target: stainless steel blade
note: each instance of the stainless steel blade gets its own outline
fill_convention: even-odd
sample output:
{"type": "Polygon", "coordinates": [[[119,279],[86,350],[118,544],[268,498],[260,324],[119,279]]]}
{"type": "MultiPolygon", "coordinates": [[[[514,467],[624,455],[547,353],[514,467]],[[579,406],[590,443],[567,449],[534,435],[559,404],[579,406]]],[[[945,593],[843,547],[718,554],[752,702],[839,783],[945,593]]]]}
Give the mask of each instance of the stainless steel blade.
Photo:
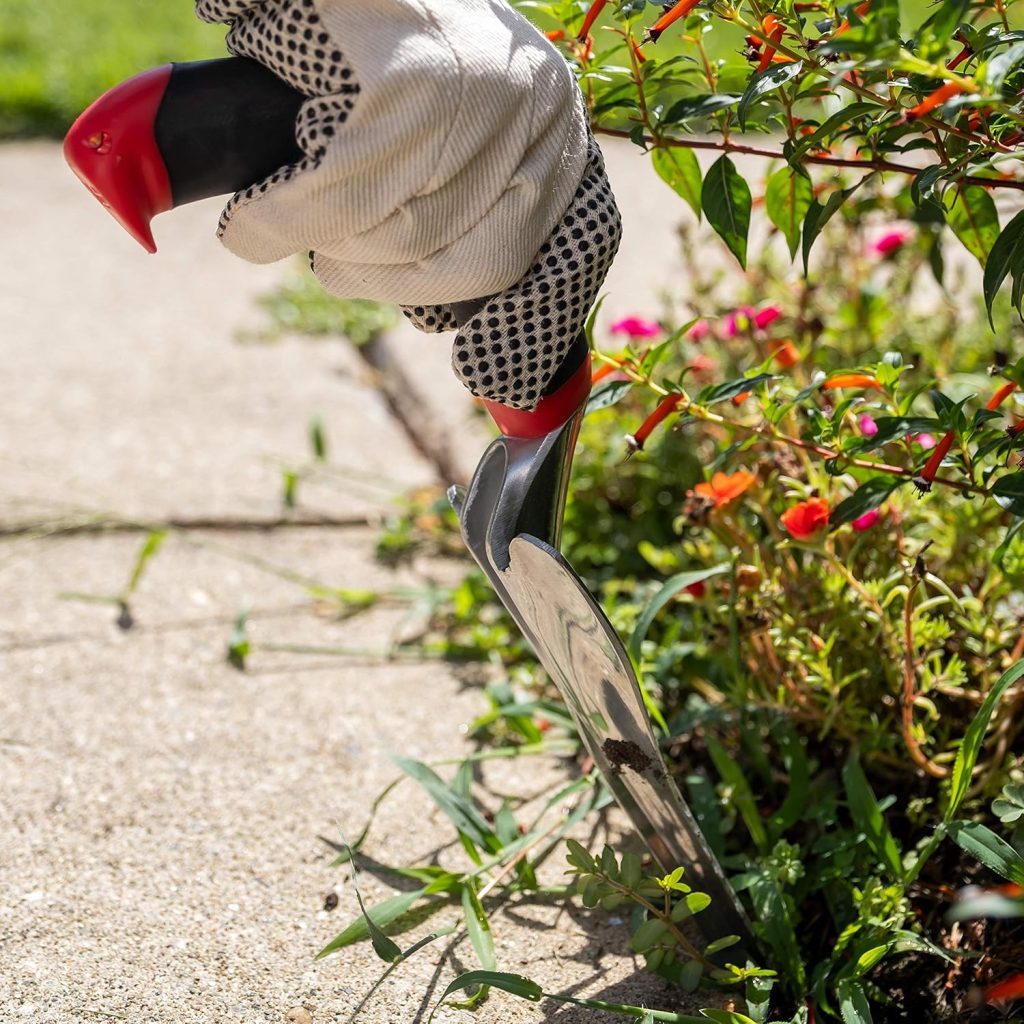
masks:
{"type": "Polygon", "coordinates": [[[696,921],[710,941],[733,933],[750,942],[749,925],[735,895],[671,776],[666,771],[629,657],[603,611],[573,569],[556,550],[531,535],[519,535],[510,544],[510,566],[503,574],[505,587],[521,619],[530,624],[531,642],[537,655],[561,693],[578,726],[587,747],[640,836],[666,872],[678,865],[686,867],[685,882],[712,897],[712,907],[696,921]]]}
{"type": "Polygon", "coordinates": [[[710,894],[713,906],[695,919],[708,941],[737,934],[748,951],[755,949],[749,922],[694,818],[664,766],[629,656],[596,600],[557,549],[569,470],[581,413],[557,431],[535,440],[500,437],[484,454],[468,490],[449,492],[459,516],[465,541],[561,693],[587,747],[641,837],[665,871],[684,866],[687,884],[710,894]]]}

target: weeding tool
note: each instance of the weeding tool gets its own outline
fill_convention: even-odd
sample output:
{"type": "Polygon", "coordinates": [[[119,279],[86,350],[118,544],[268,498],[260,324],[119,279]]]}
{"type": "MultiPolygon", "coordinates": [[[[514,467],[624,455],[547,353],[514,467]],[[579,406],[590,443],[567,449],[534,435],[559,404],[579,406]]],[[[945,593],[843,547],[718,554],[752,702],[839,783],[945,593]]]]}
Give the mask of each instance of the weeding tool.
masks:
{"type": "MultiPolygon", "coordinates": [[[[558,549],[574,449],[590,389],[590,358],[583,337],[572,347],[550,393],[530,413],[486,402],[501,435],[485,452],[468,487],[449,491],[467,546],[562,694],[590,754],[644,842],[665,871],[684,865],[688,884],[711,895],[712,907],[695,919],[708,941],[736,934],[749,951],[755,947],[749,923],[719,864],[664,765],[629,656],[597,601],[558,549]]],[[[261,65],[238,57],[158,68],[125,82],[96,101],[76,122],[65,140],[65,155],[78,176],[146,250],[156,251],[149,222],[155,215],[187,202],[238,190],[299,157],[293,122],[303,98],[261,65]]],[[[456,305],[460,322],[475,314],[477,303],[456,305]]]]}

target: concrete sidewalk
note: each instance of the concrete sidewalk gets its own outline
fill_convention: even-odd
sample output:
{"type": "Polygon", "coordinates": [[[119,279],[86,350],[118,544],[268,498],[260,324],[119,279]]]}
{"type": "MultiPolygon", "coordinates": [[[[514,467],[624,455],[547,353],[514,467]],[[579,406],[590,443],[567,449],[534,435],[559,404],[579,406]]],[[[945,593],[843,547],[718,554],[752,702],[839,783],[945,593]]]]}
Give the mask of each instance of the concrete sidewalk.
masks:
{"type": "MultiPolygon", "coordinates": [[[[156,222],[161,256],[146,258],[65,171],[56,145],[0,147],[0,261],[5,269],[0,302],[0,472],[0,774],[0,1021],[124,1020],[146,1024],[263,1024],[345,1021],[383,969],[366,942],[317,963],[315,953],[357,914],[350,881],[319,836],[358,835],[378,791],[396,775],[387,750],[430,761],[469,753],[461,728],[484,709],[483,699],[443,664],[387,661],[376,655],[404,624],[408,608],[386,605],[350,621],[331,614],[276,569],[343,589],[424,588],[453,569],[425,563],[397,574],[373,560],[374,529],[353,524],[387,513],[392,494],[437,476],[392,418],[361,359],[338,341],[242,345],[232,339],[257,320],[252,300],[279,280],[282,267],[254,268],[233,260],[212,239],[218,204],[199,204],[156,222]],[[124,585],[145,532],[60,534],[60,526],[104,514],[132,522],[202,521],[207,529],[174,533],[154,557],[132,601],[135,628],[117,629],[114,607],[60,596],[117,594],[124,585]],[[334,458],[350,483],[301,491],[306,513],[351,525],[312,527],[281,524],[281,468],[308,458],[308,421],[322,415],[334,458]],[[247,608],[254,651],[244,675],[224,660],[232,622],[247,608]],[[349,657],[294,654],[295,646],[359,649],[349,657]]],[[[499,966],[573,994],[680,1009],[680,995],[639,970],[628,949],[628,929],[605,917],[528,903],[510,905],[494,917],[499,966]]],[[[373,860],[393,865],[456,860],[450,827],[410,782],[386,802],[365,850],[373,860]]],[[[468,943],[434,945],[398,970],[358,1019],[369,1023],[420,1021],[458,968],[474,966],[468,943]]],[[[536,793],[572,770],[560,763],[508,762],[486,768],[484,786],[510,794],[536,793]]],[[[477,1016],[479,1021],[583,1023],[596,1015],[495,994],[477,1016]]],[[[467,424],[474,424],[464,393],[448,379],[446,343],[418,337],[443,403],[467,424]]],[[[460,465],[472,465],[484,435],[474,425],[452,435],[460,465]]],[[[384,879],[366,870],[360,886],[371,904],[391,893],[384,879]]],[[[406,935],[409,942],[459,917],[451,908],[406,935]]],[[[468,1019],[446,1008],[437,1021],[468,1019]]]]}

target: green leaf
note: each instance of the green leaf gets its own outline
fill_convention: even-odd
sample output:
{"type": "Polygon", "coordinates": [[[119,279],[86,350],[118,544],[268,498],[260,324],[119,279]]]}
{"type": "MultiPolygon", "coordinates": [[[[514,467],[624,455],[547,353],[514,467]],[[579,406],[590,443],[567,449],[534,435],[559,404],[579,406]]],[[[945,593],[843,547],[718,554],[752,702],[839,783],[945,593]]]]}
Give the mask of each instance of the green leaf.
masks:
{"type": "Polygon", "coordinates": [[[1024,859],[1012,846],[983,824],[971,821],[955,821],[948,824],[947,833],[960,848],[984,865],[1017,885],[1024,885],[1024,859]]]}
{"type": "Polygon", "coordinates": [[[703,968],[703,964],[698,960],[690,960],[683,965],[679,973],[678,980],[678,986],[687,992],[693,992],[697,990],[704,973],[703,968]]]}
{"type": "Polygon", "coordinates": [[[347,927],[316,955],[318,959],[347,946],[366,939],[370,936],[368,920],[381,929],[385,928],[407,911],[420,899],[427,894],[429,886],[421,889],[400,893],[372,907],[347,927]]]}
{"type": "Polygon", "coordinates": [[[1024,516],[1024,473],[1015,472],[1000,477],[992,487],[992,493],[997,503],[1004,509],[1011,512],[1015,516],[1024,516]]]}
{"type": "Polygon", "coordinates": [[[966,732],[957,754],[952,774],[949,800],[944,818],[948,823],[956,813],[968,792],[973,771],[992,715],[999,702],[1014,683],[1024,676],[1024,660],[1021,660],[1000,677],[988,693],[966,732]]]}
{"type": "Polygon", "coordinates": [[[633,386],[633,382],[629,380],[612,380],[602,387],[597,388],[591,395],[588,401],[585,414],[589,415],[594,412],[611,407],[621,401],[633,386]]]}
{"type": "Polygon", "coordinates": [[[988,85],[995,91],[1001,90],[1005,79],[1013,68],[1024,60],[1024,43],[1018,42],[1011,46],[1006,50],[989,60],[985,68],[985,79],[988,85]]]}
{"type": "Polygon", "coordinates": [[[896,489],[908,482],[904,479],[878,476],[868,480],[858,488],[856,492],[843,500],[831,511],[829,518],[829,524],[832,529],[854,520],[883,504],[896,489]]]}
{"type": "Polygon", "coordinates": [[[709,169],[704,182],[702,197],[702,207],[710,225],[722,239],[745,270],[746,264],[747,242],[752,204],[752,198],[749,186],[728,157],[723,155],[709,169]]]}
{"type": "Polygon", "coordinates": [[[668,925],[659,918],[648,918],[634,932],[630,941],[631,948],[638,952],[644,952],[659,943],[668,933],[668,925]]]}
{"type": "Polygon", "coordinates": [[[804,220],[802,242],[802,251],[805,277],[808,273],[808,266],[810,251],[815,241],[830,219],[859,186],[859,183],[849,188],[840,190],[831,194],[826,202],[822,204],[815,199],[811,203],[804,220]]]}
{"type": "Polygon", "coordinates": [[[842,775],[850,811],[856,825],[864,834],[869,845],[888,869],[894,880],[902,880],[904,872],[901,857],[894,838],[885,823],[880,807],[860,764],[858,755],[854,750],[844,764],[842,775]]]}
{"type": "Polygon", "coordinates": [[[787,241],[791,258],[795,257],[799,245],[803,223],[813,200],[813,188],[809,176],[802,168],[782,167],[770,176],[767,183],[765,198],[766,211],[771,222],[780,230],[787,241]]]}
{"type": "Polygon", "coordinates": [[[384,933],[380,927],[367,912],[360,892],[355,882],[355,877],[353,871],[353,881],[358,904],[370,938],[372,947],[379,958],[388,963],[394,963],[403,955],[400,947],[389,937],[384,933]]]}
{"type": "Polygon", "coordinates": [[[802,61],[771,66],[757,72],[751,77],[738,105],[737,114],[741,131],[746,131],[746,114],[750,104],[765,95],[776,90],[800,74],[805,69],[802,61]]]}
{"type": "Polygon", "coordinates": [[[992,305],[1002,283],[1010,274],[1014,287],[1014,305],[1019,314],[1021,310],[1020,297],[1017,293],[1021,282],[1024,282],[1024,209],[1015,215],[1004,228],[991,248],[985,267],[983,281],[983,293],[990,322],[994,326],[992,319],[992,305]]]}
{"type": "Polygon", "coordinates": [[[494,971],[497,965],[495,948],[488,918],[476,890],[474,881],[470,881],[462,887],[462,908],[469,938],[483,969],[494,971]]]}
{"type": "Polygon", "coordinates": [[[726,572],[730,567],[724,563],[705,569],[689,571],[677,574],[666,581],[645,608],[638,619],[629,641],[629,653],[634,660],[639,661],[641,652],[641,646],[655,618],[661,609],[681,591],[690,586],[726,572]]]}
{"type": "Polygon", "coordinates": [[[705,738],[708,750],[716,769],[723,780],[732,790],[731,803],[739,812],[758,850],[765,853],[768,843],[766,831],[751,790],[741,768],[714,736],[709,735],[705,738]]]}
{"type": "Polygon", "coordinates": [[[765,382],[776,379],[776,374],[760,373],[753,376],[739,378],[717,385],[706,388],[700,392],[697,400],[699,405],[708,406],[728,400],[739,395],[753,390],[765,382]]]}
{"type": "Polygon", "coordinates": [[[324,427],[321,417],[317,415],[312,418],[310,425],[310,438],[315,460],[322,462],[326,460],[327,454],[327,445],[324,427]]]}
{"type": "Polygon", "coordinates": [[[239,671],[244,671],[246,667],[246,661],[251,652],[251,644],[247,635],[247,624],[250,610],[246,609],[240,612],[235,620],[229,637],[226,655],[226,659],[230,665],[239,671]]]}
{"type": "Polygon", "coordinates": [[[701,1009],[702,1015],[713,1021],[717,1024],[756,1024],[751,1018],[737,1011],[730,1011],[718,1009],[701,1009]]]}
{"type": "Polygon", "coordinates": [[[129,580],[119,598],[124,602],[133,594],[141,580],[150,561],[159,550],[166,539],[167,529],[158,529],[149,532],[143,542],[137,554],[129,580]]]}
{"type": "Polygon", "coordinates": [[[979,185],[961,187],[956,191],[954,199],[946,214],[946,219],[949,226],[968,251],[985,267],[989,254],[999,235],[999,220],[995,203],[989,191],[979,185]]]}
{"type": "Polygon", "coordinates": [[[442,994],[430,1015],[428,1022],[432,1021],[438,1009],[448,997],[456,992],[479,987],[493,987],[533,1002],[539,1002],[544,996],[543,990],[537,983],[521,975],[487,970],[475,970],[461,975],[451,982],[442,994]]]}
{"type": "Polygon", "coordinates": [[[739,935],[727,935],[709,943],[705,948],[704,952],[705,956],[710,956],[725,949],[734,946],[742,940],[739,935]]]}
{"type": "Polygon", "coordinates": [[[768,820],[774,835],[779,836],[799,820],[807,803],[810,790],[810,771],[808,759],[802,740],[790,723],[784,721],[780,725],[778,740],[779,746],[788,775],[785,798],[779,807],[768,820]]]}
{"type": "Polygon", "coordinates": [[[699,220],[701,216],[702,176],[700,165],[694,152],[687,148],[662,146],[652,150],[652,162],[657,174],[693,209],[699,220]]]}
{"type": "Polygon", "coordinates": [[[805,982],[805,970],[792,916],[791,904],[784,898],[776,879],[761,869],[735,879],[734,884],[740,889],[740,879],[744,880],[750,895],[756,917],[758,937],[762,940],[764,948],[771,950],[773,959],[797,989],[802,989],[805,982]]]}
{"type": "Polygon", "coordinates": [[[951,38],[956,28],[964,19],[970,0],[945,0],[935,5],[935,11],[917,31],[915,38],[918,45],[917,55],[926,60],[937,60],[946,56],[951,38]]]}
{"type": "Polygon", "coordinates": [[[707,116],[719,110],[735,105],[740,100],[739,96],[724,94],[706,94],[681,99],[670,108],[660,122],[661,126],[685,122],[707,116]]]}
{"type": "Polygon", "coordinates": [[[837,984],[837,994],[839,998],[839,1008],[843,1024],[872,1024],[873,1020],[869,1004],[861,984],[853,980],[847,979],[837,984]]]}

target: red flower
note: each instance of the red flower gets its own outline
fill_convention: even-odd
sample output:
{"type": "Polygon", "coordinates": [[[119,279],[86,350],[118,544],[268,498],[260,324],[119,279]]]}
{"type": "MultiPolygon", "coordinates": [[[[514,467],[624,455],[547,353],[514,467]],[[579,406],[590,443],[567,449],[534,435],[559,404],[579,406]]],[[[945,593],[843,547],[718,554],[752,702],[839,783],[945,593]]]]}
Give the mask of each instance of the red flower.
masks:
{"type": "Polygon", "coordinates": [[[770,347],[772,353],[779,366],[785,369],[790,368],[800,361],[801,355],[791,340],[786,339],[773,342],[770,347]]]}
{"type": "Polygon", "coordinates": [[[756,481],[756,477],[751,473],[745,470],[740,470],[732,474],[727,474],[719,472],[713,475],[710,482],[702,482],[697,484],[693,492],[714,502],[715,507],[722,507],[734,501],[750,488],[756,481]]]}
{"type": "Polygon", "coordinates": [[[695,598],[700,599],[706,594],[706,585],[704,581],[699,581],[685,587],[686,592],[695,598]]]}
{"type": "Polygon", "coordinates": [[[805,500],[789,508],[781,515],[781,521],[791,536],[797,539],[807,539],[828,525],[830,511],[828,503],[824,498],[816,497],[805,500]]]}

